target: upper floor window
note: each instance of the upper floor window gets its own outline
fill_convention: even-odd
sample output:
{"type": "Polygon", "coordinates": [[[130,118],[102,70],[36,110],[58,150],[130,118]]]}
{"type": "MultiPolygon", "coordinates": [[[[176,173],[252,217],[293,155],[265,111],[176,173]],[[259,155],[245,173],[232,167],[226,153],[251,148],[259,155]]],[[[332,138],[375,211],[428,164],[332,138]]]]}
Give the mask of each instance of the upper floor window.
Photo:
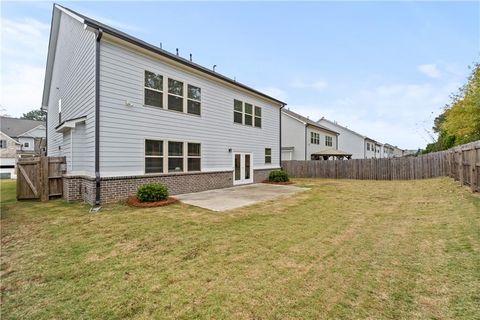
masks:
{"type": "Polygon", "coordinates": [[[58,101],[58,109],[59,125],[62,121],[61,113],[62,111],[62,101],[60,98],[58,101]]]}
{"type": "Polygon", "coordinates": [[[325,145],[327,146],[331,146],[329,147],[333,146],[333,138],[330,136],[325,136],[325,145]]]}
{"type": "Polygon", "coordinates": [[[318,144],[316,145],[320,144],[320,134],[315,132],[311,132],[311,143],[314,144],[318,144]]]}
{"type": "Polygon", "coordinates": [[[0,140],[0,149],[4,149],[7,148],[7,141],[5,140],[0,140]]]}
{"type": "Polygon", "coordinates": [[[370,151],[370,143],[367,142],[367,151],[370,151]]]}
{"type": "Polygon", "coordinates": [[[244,120],[244,124],[250,126],[252,126],[253,120],[253,114],[252,116],[253,110],[253,105],[248,103],[245,103],[244,106],[244,113],[245,111],[244,120]]]}
{"type": "Polygon", "coordinates": [[[272,157],[271,148],[265,148],[265,163],[267,164],[271,164],[272,162],[272,157]]]}
{"type": "Polygon", "coordinates": [[[30,148],[30,143],[28,142],[24,142],[23,146],[25,147],[23,148],[30,148]]]}
{"type": "Polygon", "coordinates": [[[243,124],[243,105],[242,101],[236,100],[234,100],[234,122],[236,123],[243,124]]]}
{"type": "Polygon", "coordinates": [[[158,108],[163,108],[163,76],[153,73],[154,72],[145,71],[145,104],[151,106],[160,107],[158,108]]]}
{"type": "Polygon", "coordinates": [[[187,108],[187,112],[193,114],[200,115],[201,105],[201,88],[192,85],[188,85],[188,91],[187,108]]]}
{"type": "Polygon", "coordinates": [[[255,107],[255,116],[254,123],[255,127],[261,128],[262,124],[262,109],[260,107],[256,106],[255,107]]]}
{"type": "Polygon", "coordinates": [[[262,122],[261,124],[262,112],[261,107],[255,106],[252,104],[244,102],[234,99],[234,123],[243,124],[249,126],[253,126],[261,128],[262,122]]]}
{"type": "Polygon", "coordinates": [[[168,81],[168,109],[183,112],[183,103],[184,99],[183,97],[184,93],[183,86],[183,82],[169,78],[168,81]]]}
{"type": "Polygon", "coordinates": [[[189,84],[185,84],[183,81],[167,78],[164,85],[163,76],[149,71],[145,71],[145,81],[144,88],[145,92],[144,101],[145,105],[157,107],[182,112],[199,115],[201,114],[201,88],[189,84]],[[162,94],[166,91],[167,95],[162,94]]]}

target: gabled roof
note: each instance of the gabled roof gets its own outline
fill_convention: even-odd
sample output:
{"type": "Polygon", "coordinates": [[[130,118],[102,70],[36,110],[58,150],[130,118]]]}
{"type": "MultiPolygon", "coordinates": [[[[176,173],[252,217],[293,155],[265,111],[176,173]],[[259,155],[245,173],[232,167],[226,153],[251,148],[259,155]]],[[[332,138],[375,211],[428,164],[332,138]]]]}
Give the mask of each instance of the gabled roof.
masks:
{"type": "Polygon", "coordinates": [[[189,68],[199,71],[229,84],[250,92],[265,99],[269,100],[281,105],[286,105],[286,103],[254,89],[235,80],[227,77],[210,69],[204,67],[189,60],[169,52],[107,25],[62,6],[54,3],[54,12],[52,15],[52,28],[50,37],[49,52],[49,56],[47,59],[47,68],[42,106],[46,106],[48,103],[48,94],[46,89],[50,87],[51,75],[48,68],[53,68],[54,52],[50,53],[50,50],[55,50],[56,46],[56,37],[58,33],[59,22],[55,19],[55,8],[67,14],[82,23],[87,27],[95,29],[100,29],[105,33],[135,45],[188,67],[189,68]]]}
{"type": "Polygon", "coordinates": [[[345,130],[351,133],[361,137],[364,139],[368,138],[367,137],[348,128],[338,124],[339,123],[334,122],[329,120],[324,117],[323,117],[317,121],[317,123],[321,121],[325,121],[329,123],[345,130]]]}
{"type": "Polygon", "coordinates": [[[282,109],[282,112],[297,120],[298,121],[303,123],[308,126],[312,126],[338,135],[339,133],[336,131],[329,128],[323,126],[318,123],[311,120],[306,117],[303,116],[288,109],[282,109]]]}
{"type": "Polygon", "coordinates": [[[14,138],[21,136],[31,130],[40,126],[45,127],[45,122],[32,120],[12,118],[6,117],[0,117],[0,130],[7,135],[14,138]]]}

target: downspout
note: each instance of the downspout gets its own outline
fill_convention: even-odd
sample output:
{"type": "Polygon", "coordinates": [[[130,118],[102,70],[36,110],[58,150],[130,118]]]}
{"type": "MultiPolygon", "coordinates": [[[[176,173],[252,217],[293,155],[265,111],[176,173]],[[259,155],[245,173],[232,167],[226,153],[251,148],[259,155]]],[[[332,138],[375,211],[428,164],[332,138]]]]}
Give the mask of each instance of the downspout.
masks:
{"type": "Polygon", "coordinates": [[[279,139],[279,163],[281,170],[282,168],[282,110],[285,106],[285,104],[284,104],[280,107],[279,112],[279,132],[280,130],[279,139]]]}
{"type": "Polygon", "coordinates": [[[305,162],[307,159],[307,130],[308,124],[306,124],[305,127],[305,162]]]}
{"type": "Polygon", "coordinates": [[[46,120],[45,118],[46,124],[46,129],[45,146],[45,155],[47,158],[48,154],[48,128],[49,130],[48,125],[48,111],[46,111],[44,110],[46,114],[46,120]]]}
{"type": "Polygon", "coordinates": [[[100,41],[103,34],[103,30],[99,28],[97,32],[96,42],[95,71],[95,182],[96,186],[95,205],[100,205],[100,171],[99,146],[100,114],[100,41]]]}

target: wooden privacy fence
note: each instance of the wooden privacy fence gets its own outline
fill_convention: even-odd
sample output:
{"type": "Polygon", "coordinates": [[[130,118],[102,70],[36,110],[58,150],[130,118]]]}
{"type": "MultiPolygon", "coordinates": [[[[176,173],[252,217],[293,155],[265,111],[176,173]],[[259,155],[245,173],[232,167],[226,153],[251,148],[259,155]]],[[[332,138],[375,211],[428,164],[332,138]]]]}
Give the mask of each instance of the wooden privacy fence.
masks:
{"type": "Polygon", "coordinates": [[[471,187],[473,191],[479,191],[480,149],[480,141],[468,144],[444,151],[413,157],[392,158],[384,159],[364,159],[338,160],[282,161],[282,167],[291,177],[304,178],[360,179],[371,180],[407,180],[431,178],[445,176],[449,176],[471,187]]]}
{"type": "Polygon", "coordinates": [[[46,201],[53,197],[61,197],[63,194],[62,174],[65,169],[65,157],[33,157],[29,158],[20,158],[17,162],[17,200],[32,199],[39,199],[42,201],[46,201]]]}

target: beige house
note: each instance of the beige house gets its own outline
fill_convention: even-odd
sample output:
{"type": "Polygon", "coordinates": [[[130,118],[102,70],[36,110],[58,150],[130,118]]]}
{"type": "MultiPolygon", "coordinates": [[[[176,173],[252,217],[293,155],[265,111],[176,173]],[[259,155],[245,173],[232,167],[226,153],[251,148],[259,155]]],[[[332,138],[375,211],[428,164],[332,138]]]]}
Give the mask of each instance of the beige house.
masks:
{"type": "Polygon", "coordinates": [[[16,179],[16,162],[19,157],[29,157],[41,154],[45,147],[46,139],[46,130],[45,123],[41,121],[28,120],[24,119],[19,119],[7,117],[0,117],[0,178],[5,179],[16,179]]]}

